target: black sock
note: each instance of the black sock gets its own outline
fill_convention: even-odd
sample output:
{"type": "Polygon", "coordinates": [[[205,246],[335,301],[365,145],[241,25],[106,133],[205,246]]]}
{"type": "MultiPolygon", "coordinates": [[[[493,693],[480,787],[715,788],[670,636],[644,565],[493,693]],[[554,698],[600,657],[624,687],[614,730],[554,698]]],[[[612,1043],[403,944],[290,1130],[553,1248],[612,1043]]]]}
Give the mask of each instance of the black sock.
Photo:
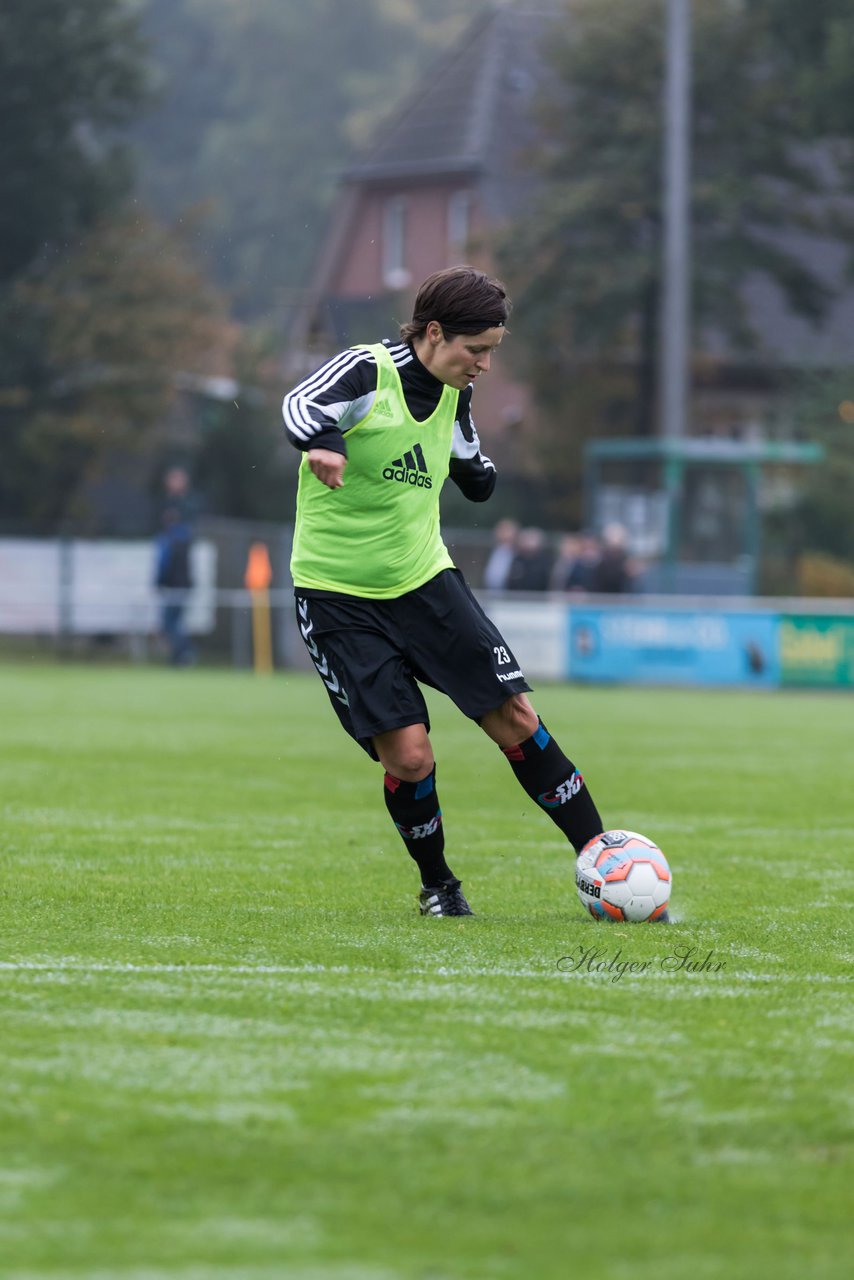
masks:
{"type": "Polygon", "coordinates": [[[433,887],[450,882],[459,883],[444,860],[444,833],[435,784],[435,765],[430,774],[416,783],[403,781],[386,772],[384,779],[384,796],[387,809],[410,855],[419,867],[423,885],[433,887]]]}
{"type": "Polygon", "coordinates": [[[603,824],[582,776],[573,763],[568,759],[540,721],[538,729],[533,736],[516,746],[502,750],[526,793],[546,812],[565,835],[578,853],[589,840],[603,831],[603,824]]]}

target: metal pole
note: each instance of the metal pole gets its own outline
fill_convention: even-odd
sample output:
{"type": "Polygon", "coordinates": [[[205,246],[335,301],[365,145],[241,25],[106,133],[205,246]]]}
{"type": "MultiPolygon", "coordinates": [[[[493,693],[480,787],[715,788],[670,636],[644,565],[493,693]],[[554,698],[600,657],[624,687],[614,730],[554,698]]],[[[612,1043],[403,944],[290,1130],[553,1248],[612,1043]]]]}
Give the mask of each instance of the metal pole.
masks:
{"type": "Polygon", "coordinates": [[[664,208],[663,305],[661,336],[661,435],[675,441],[685,435],[689,388],[691,268],[690,259],[690,142],[691,90],[691,0],[667,0],[666,66],[664,112],[664,208]]]}
{"type": "Polygon", "coordinates": [[[59,557],[57,650],[60,656],[64,658],[71,656],[73,645],[74,607],[74,549],[71,537],[67,530],[63,530],[60,535],[58,545],[59,557]]]}
{"type": "Polygon", "coordinates": [[[744,477],[747,491],[745,501],[746,508],[745,519],[744,541],[749,572],[748,577],[747,594],[752,595],[756,593],[761,541],[761,519],[759,503],[759,496],[761,484],[761,469],[758,462],[748,462],[744,468],[744,477]]]}

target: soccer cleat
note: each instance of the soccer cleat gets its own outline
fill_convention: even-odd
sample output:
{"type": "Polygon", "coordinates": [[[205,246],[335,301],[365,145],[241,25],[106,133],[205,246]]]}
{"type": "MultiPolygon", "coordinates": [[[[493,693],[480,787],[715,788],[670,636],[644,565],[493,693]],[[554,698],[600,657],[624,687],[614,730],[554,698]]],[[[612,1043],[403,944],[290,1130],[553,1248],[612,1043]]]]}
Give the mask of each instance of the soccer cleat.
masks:
{"type": "Polygon", "coordinates": [[[461,890],[460,882],[456,881],[432,887],[423,887],[419,896],[420,915],[436,917],[457,916],[469,916],[474,915],[461,890]]]}

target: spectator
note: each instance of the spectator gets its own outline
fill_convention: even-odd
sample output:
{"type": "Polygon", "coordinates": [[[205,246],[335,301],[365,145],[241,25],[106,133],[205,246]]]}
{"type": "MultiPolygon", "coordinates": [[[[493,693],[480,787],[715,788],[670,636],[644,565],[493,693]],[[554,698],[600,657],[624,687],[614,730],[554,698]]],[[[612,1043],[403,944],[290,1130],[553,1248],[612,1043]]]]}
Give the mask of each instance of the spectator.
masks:
{"type": "Polygon", "coordinates": [[[196,657],[185,624],[185,616],[189,592],[192,587],[191,561],[192,533],[184,504],[187,486],[170,486],[167,479],[167,495],[178,500],[174,503],[167,503],[163,511],[160,530],[156,542],[156,558],[155,585],[160,593],[161,609],[160,628],[168,647],[169,659],[172,665],[179,666],[191,665],[196,657]]]}
{"type": "Polygon", "coordinates": [[[490,591],[502,591],[506,589],[515,554],[517,540],[519,533],[519,524],[514,520],[507,518],[498,521],[493,531],[494,544],[486,563],[483,578],[483,586],[490,591]]]}
{"type": "Polygon", "coordinates": [[[188,473],[185,468],[178,464],[169,468],[165,474],[163,482],[165,495],[165,509],[175,509],[183,519],[189,520],[193,513],[193,503],[190,488],[190,481],[188,473]]]}
{"type": "Polygon", "coordinates": [[[516,551],[510,570],[507,586],[509,590],[536,591],[548,590],[553,558],[542,529],[532,527],[521,530],[517,538],[516,551]]]}
{"type": "Polygon", "coordinates": [[[590,532],[583,531],[577,535],[567,535],[568,540],[573,538],[575,545],[565,549],[561,543],[562,553],[555,566],[552,589],[573,593],[591,592],[595,589],[594,582],[596,570],[600,557],[600,546],[598,538],[590,532]]]}
{"type": "Polygon", "coordinates": [[[624,527],[617,523],[609,523],[603,531],[601,552],[593,574],[593,591],[604,594],[621,593],[630,590],[632,576],[627,547],[627,533],[624,527]]]}
{"type": "Polygon", "coordinates": [[[549,589],[553,591],[562,592],[569,590],[580,561],[581,539],[577,533],[567,533],[560,538],[557,555],[550,574],[549,589]]]}

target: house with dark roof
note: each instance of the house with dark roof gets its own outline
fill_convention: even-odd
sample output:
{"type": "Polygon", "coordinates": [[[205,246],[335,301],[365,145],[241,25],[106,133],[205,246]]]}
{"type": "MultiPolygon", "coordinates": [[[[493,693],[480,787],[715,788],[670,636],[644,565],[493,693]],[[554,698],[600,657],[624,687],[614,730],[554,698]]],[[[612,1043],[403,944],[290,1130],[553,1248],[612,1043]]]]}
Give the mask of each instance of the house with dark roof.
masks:
{"type": "MultiPolygon", "coordinates": [[[[288,373],[298,376],[332,351],[353,342],[396,336],[399,323],[409,318],[415,287],[431,272],[463,261],[491,271],[488,242],[497,227],[523,209],[536,180],[520,162],[536,135],[530,108],[543,76],[542,44],[555,17],[555,6],[545,3],[534,6],[494,6],[483,11],[375,136],[371,149],[345,172],[321,254],[289,342],[288,373]]],[[[512,465],[511,428],[526,417],[530,398],[526,388],[513,380],[499,359],[477,393],[477,418],[490,426],[490,449],[496,434],[508,443],[504,451],[512,465]]]]}

